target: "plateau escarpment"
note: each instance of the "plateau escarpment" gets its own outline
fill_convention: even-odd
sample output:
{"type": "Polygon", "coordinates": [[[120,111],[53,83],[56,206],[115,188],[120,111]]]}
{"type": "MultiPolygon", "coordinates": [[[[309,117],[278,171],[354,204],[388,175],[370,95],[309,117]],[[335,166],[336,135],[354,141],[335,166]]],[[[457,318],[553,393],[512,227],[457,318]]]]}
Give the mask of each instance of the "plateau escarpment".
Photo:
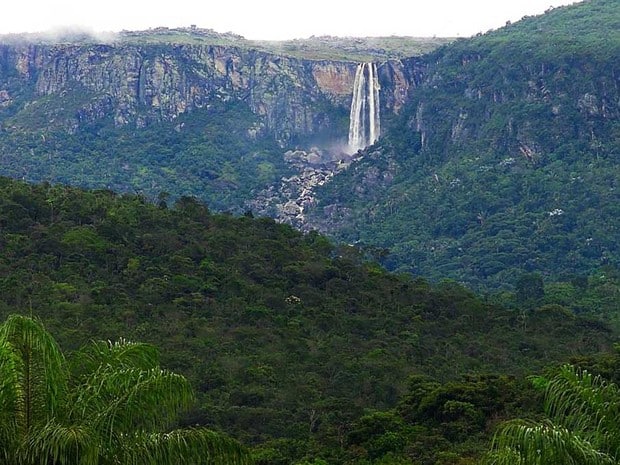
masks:
{"type": "MultiPolygon", "coordinates": [[[[296,174],[317,168],[320,173],[333,173],[333,167],[325,165],[347,155],[340,149],[324,150],[346,145],[355,76],[359,63],[354,60],[317,59],[274,53],[263,43],[256,47],[241,38],[190,30],[158,30],[140,33],[127,33],[116,41],[101,43],[90,37],[56,42],[34,37],[0,39],[0,174],[35,182],[46,181],[126,192],[139,192],[151,199],[168,192],[173,199],[185,195],[197,196],[215,209],[240,213],[249,208],[260,213],[283,211],[282,206],[294,199],[302,214],[317,180],[314,171],[294,190],[305,193],[302,200],[277,192],[283,179],[297,179],[296,174]],[[319,144],[325,154],[317,163],[294,164],[283,155],[289,150],[305,149],[319,144]]],[[[420,82],[424,66],[421,59],[386,59],[375,64],[381,116],[388,119],[403,108],[412,88],[420,82]]]]}
{"type": "MultiPolygon", "coordinates": [[[[42,44],[0,45],[0,104],[5,114],[11,114],[8,124],[18,126],[30,123],[33,110],[48,116],[42,122],[44,126],[55,125],[75,132],[81,124],[110,116],[116,126],[144,127],[153,123],[173,120],[182,114],[207,107],[214,102],[244,102],[259,119],[257,127],[251,128],[251,133],[268,133],[283,145],[300,138],[321,135],[346,137],[346,126],[356,68],[355,62],[304,59],[277,55],[263,51],[233,46],[180,44],[174,45],[153,44],[137,45],[119,44],[50,45],[42,44]]],[[[405,102],[408,90],[414,81],[412,73],[401,60],[385,61],[379,68],[384,109],[388,112],[398,111],[405,102]]]]}

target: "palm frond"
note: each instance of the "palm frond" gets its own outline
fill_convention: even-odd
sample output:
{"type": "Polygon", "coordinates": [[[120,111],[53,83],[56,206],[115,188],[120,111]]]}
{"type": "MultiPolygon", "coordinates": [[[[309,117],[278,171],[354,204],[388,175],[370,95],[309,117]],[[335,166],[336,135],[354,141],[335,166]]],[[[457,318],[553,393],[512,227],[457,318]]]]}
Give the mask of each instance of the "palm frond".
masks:
{"type": "Polygon", "coordinates": [[[7,465],[154,465],[173,464],[202,465],[248,465],[251,457],[239,443],[225,436],[203,429],[180,430],[164,433],[178,414],[192,403],[193,397],[189,382],[183,376],[158,368],[157,351],[151,346],[120,341],[116,343],[94,343],[79,352],[73,367],[78,378],[71,383],[72,394],[69,398],[68,370],[59,348],[38,320],[13,314],[0,327],[0,464],[7,465]]]}
{"type": "Polygon", "coordinates": [[[240,443],[229,437],[204,428],[193,428],[189,429],[177,430],[166,433],[157,433],[136,435],[134,441],[125,441],[130,446],[124,449],[124,455],[120,461],[125,464],[134,465],[142,464],[155,465],[167,463],[174,463],[180,465],[250,465],[252,461],[250,454],[240,443]]]}
{"type": "Polygon", "coordinates": [[[157,367],[159,360],[157,347],[149,344],[132,342],[120,338],[117,342],[107,341],[94,341],[77,351],[71,359],[71,371],[74,376],[79,379],[89,375],[96,371],[103,366],[111,366],[119,369],[130,368],[135,368],[145,370],[157,367]]]}
{"type": "Polygon", "coordinates": [[[547,388],[545,406],[549,416],[556,422],[560,422],[565,428],[579,432],[606,450],[617,449],[620,442],[620,425],[618,421],[620,417],[620,392],[615,384],[606,382],[603,378],[566,364],[561,370],[560,374],[551,381],[547,388]]]}
{"type": "Polygon", "coordinates": [[[162,369],[140,370],[132,369],[118,370],[107,366],[94,373],[80,391],[80,396],[75,400],[71,416],[75,418],[84,418],[93,423],[97,423],[102,430],[109,436],[127,433],[135,429],[149,428],[159,430],[166,428],[179,414],[190,406],[193,400],[193,396],[190,384],[183,376],[162,369]]]}
{"type": "Polygon", "coordinates": [[[28,429],[38,423],[45,423],[54,416],[60,414],[67,395],[67,372],[64,358],[58,346],[53,338],[44,328],[39,320],[19,315],[11,315],[0,327],[0,340],[10,344],[10,346],[21,361],[18,379],[20,397],[18,403],[24,423],[23,428],[28,429]]]}
{"type": "Polygon", "coordinates": [[[17,404],[21,395],[19,383],[20,374],[23,369],[21,366],[22,362],[9,342],[0,340],[0,428],[14,422],[18,412],[17,404]]]}
{"type": "Polygon", "coordinates": [[[16,449],[18,442],[18,427],[20,411],[19,402],[23,395],[20,391],[19,377],[22,370],[20,358],[17,355],[11,344],[6,341],[0,341],[0,463],[5,463],[10,462],[10,458],[16,449]]]}
{"type": "Polygon", "coordinates": [[[599,451],[593,444],[565,428],[549,422],[539,423],[528,422],[519,420],[507,423],[495,437],[492,444],[491,463],[498,465],[523,465],[527,464],[548,465],[578,464],[589,465],[607,465],[616,464],[615,458],[604,452],[599,451]]]}
{"type": "Polygon", "coordinates": [[[54,422],[50,422],[32,434],[28,442],[24,444],[18,455],[25,464],[34,464],[46,465],[50,463],[61,465],[98,465],[100,448],[97,436],[88,427],[81,425],[63,426],[54,422]]]}

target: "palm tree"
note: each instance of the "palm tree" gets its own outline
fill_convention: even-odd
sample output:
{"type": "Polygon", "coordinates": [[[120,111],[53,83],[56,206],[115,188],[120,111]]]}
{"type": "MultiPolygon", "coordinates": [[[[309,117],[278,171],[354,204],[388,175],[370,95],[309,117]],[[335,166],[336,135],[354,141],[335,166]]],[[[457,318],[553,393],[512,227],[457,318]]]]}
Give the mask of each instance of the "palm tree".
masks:
{"type": "Polygon", "coordinates": [[[560,371],[547,385],[545,393],[545,409],[549,418],[541,422],[517,420],[506,423],[493,440],[490,462],[497,465],[545,465],[568,464],[583,465],[616,464],[620,463],[620,391],[616,385],[588,372],[566,364],[560,371]]]}
{"type": "Polygon", "coordinates": [[[65,359],[56,342],[37,319],[12,314],[0,327],[0,465],[104,465],[231,464],[246,465],[250,461],[247,453],[236,441],[204,428],[169,430],[170,426],[178,414],[192,402],[192,393],[186,378],[158,367],[157,350],[152,346],[124,341],[91,343],[76,353],[70,363],[65,359]]]}

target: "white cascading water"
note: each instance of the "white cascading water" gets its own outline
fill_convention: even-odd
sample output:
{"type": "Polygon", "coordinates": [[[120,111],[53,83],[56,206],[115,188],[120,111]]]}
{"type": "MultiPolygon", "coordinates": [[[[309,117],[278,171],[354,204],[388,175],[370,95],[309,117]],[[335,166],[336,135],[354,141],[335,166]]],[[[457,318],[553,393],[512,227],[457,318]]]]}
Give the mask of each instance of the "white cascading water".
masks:
{"type": "Polygon", "coordinates": [[[379,87],[376,64],[372,63],[360,63],[357,68],[353,88],[353,95],[350,113],[350,123],[348,139],[349,150],[353,153],[376,142],[380,134],[380,116],[379,87]]]}

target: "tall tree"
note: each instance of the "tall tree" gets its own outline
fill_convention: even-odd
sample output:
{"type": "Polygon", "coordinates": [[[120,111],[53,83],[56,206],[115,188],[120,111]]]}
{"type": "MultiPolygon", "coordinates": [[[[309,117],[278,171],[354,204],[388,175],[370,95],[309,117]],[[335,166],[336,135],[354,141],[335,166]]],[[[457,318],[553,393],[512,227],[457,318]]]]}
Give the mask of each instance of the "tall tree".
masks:
{"type": "Polygon", "coordinates": [[[541,275],[537,273],[522,274],[517,281],[515,288],[516,299],[520,306],[533,307],[540,304],[545,295],[543,279],[541,275]]]}
{"type": "Polygon", "coordinates": [[[186,378],[158,367],[157,350],[152,346],[121,340],[117,342],[94,342],[78,351],[70,361],[66,360],[54,339],[37,319],[12,314],[0,327],[0,465],[23,465],[192,464],[248,464],[249,456],[236,441],[204,428],[170,429],[176,416],[191,404],[192,393],[186,378]]]}
{"type": "Polygon", "coordinates": [[[544,465],[569,464],[584,465],[617,464],[620,460],[620,391],[616,385],[588,372],[566,364],[561,369],[560,373],[547,384],[545,396],[545,408],[548,418],[541,422],[518,420],[509,422],[499,431],[493,442],[490,463],[497,465],[544,465]]]}

